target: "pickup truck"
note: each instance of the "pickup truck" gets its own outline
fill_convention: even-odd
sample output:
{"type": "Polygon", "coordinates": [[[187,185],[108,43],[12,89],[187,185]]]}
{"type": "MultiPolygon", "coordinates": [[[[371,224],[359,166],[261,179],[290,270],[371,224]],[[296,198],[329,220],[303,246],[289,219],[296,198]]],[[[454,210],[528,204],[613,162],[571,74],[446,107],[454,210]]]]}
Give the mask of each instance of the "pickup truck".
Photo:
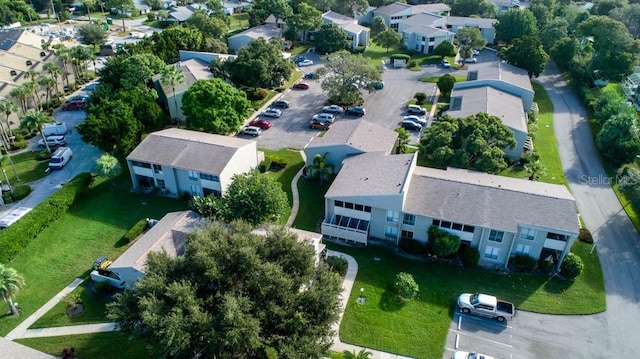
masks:
{"type": "Polygon", "coordinates": [[[490,318],[495,318],[497,321],[502,322],[513,319],[515,315],[515,308],[512,303],[498,300],[495,296],[485,294],[473,293],[463,293],[458,298],[457,303],[463,313],[468,314],[473,314],[490,318]]]}

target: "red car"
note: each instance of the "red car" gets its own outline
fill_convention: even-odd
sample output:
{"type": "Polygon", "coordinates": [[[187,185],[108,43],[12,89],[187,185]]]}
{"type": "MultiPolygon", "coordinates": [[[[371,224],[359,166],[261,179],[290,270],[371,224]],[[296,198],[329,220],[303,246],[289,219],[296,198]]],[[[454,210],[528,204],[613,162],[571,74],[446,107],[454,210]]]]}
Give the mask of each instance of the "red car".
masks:
{"type": "Polygon", "coordinates": [[[331,125],[331,123],[327,121],[313,120],[309,123],[309,128],[323,130],[325,131],[330,129],[331,125]]]}
{"type": "Polygon", "coordinates": [[[250,122],[249,125],[250,126],[258,127],[264,130],[268,129],[272,127],[272,123],[266,120],[262,119],[257,119],[250,122]]]}
{"type": "Polygon", "coordinates": [[[83,99],[72,99],[65,101],[62,105],[62,109],[65,110],[81,110],[85,109],[86,105],[86,101],[83,99]]]}
{"type": "Polygon", "coordinates": [[[306,90],[310,88],[310,85],[306,83],[300,82],[302,83],[297,83],[293,85],[293,88],[296,89],[301,89],[306,90]]]}

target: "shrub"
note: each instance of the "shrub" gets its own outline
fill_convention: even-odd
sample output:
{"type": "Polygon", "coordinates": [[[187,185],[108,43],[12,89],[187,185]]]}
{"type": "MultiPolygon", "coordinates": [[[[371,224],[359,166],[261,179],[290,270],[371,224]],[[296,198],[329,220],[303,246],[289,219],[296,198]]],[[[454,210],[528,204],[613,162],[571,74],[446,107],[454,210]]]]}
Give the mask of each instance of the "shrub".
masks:
{"type": "Polygon", "coordinates": [[[10,192],[4,192],[6,193],[2,193],[2,197],[5,204],[8,204],[13,202],[13,200],[10,192]]]}
{"type": "Polygon", "coordinates": [[[415,297],[419,292],[419,287],[414,278],[411,274],[403,272],[396,274],[394,285],[394,289],[398,295],[402,298],[407,299],[411,299],[415,297]]]}
{"type": "Polygon", "coordinates": [[[10,261],[37,236],[52,223],[60,218],[72,207],[75,202],[87,189],[91,181],[91,177],[89,173],[81,173],[56,192],[51,195],[22,218],[11,226],[5,229],[0,232],[0,262],[5,263],[10,261]]]}
{"type": "Polygon", "coordinates": [[[583,242],[591,244],[595,243],[594,242],[593,238],[589,230],[585,228],[581,228],[579,232],[579,234],[578,239],[583,242]]]}
{"type": "Polygon", "coordinates": [[[514,257],[510,258],[510,259],[509,263],[515,267],[517,269],[521,271],[529,271],[535,268],[536,264],[536,260],[533,258],[527,255],[521,254],[516,254],[514,257]]]}
{"type": "Polygon", "coordinates": [[[464,266],[467,267],[472,268],[477,266],[480,258],[480,254],[478,249],[476,248],[469,247],[465,247],[462,254],[462,261],[464,266]]]}
{"type": "Polygon", "coordinates": [[[326,262],[329,267],[332,271],[336,272],[342,276],[345,276],[347,272],[348,268],[348,264],[347,260],[341,257],[333,256],[329,256],[326,260],[326,262]]]}
{"type": "Polygon", "coordinates": [[[20,185],[15,187],[13,191],[12,198],[16,201],[18,201],[28,196],[31,192],[31,187],[27,185],[20,185]]]}
{"type": "Polygon", "coordinates": [[[540,258],[538,261],[538,270],[543,273],[545,274],[549,274],[553,268],[553,264],[551,261],[540,258]]]}
{"type": "Polygon", "coordinates": [[[246,90],[245,90],[247,97],[248,100],[261,100],[265,99],[268,95],[268,91],[266,89],[262,88],[258,88],[254,89],[255,88],[251,88],[246,90]]]}
{"type": "Polygon", "coordinates": [[[63,300],[67,305],[68,308],[76,306],[78,304],[82,303],[82,300],[79,294],[75,293],[68,293],[63,299],[63,300]]]}
{"type": "Polygon", "coordinates": [[[13,150],[17,150],[26,148],[28,145],[27,141],[23,139],[21,140],[15,140],[11,145],[11,149],[13,150]]]}
{"type": "Polygon", "coordinates": [[[411,58],[410,55],[404,54],[393,54],[389,57],[392,61],[396,59],[403,60],[404,60],[408,62],[410,59],[411,58]]]}
{"type": "Polygon", "coordinates": [[[137,222],[124,234],[122,238],[125,242],[125,243],[129,243],[133,241],[147,229],[147,221],[146,219],[142,219],[137,222]]]}
{"type": "Polygon", "coordinates": [[[205,197],[201,197],[198,195],[193,196],[189,202],[189,208],[206,218],[213,218],[218,215],[220,211],[224,204],[222,199],[215,196],[216,195],[210,195],[205,197]]]}
{"type": "Polygon", "coordinates": [[[421,104],[427,99],[427,95],[423,92],[417,92],[414,96],[417,102],[417,104],[421,104]]]}
{"type": "Polygon", "coordinates": [[[46,151],[41,151],[37,152],[36,156],[36,160],[39,161],[47,161],[51,159],[52,154],[50,153],[45,150],[46,151]]]}
{"type": "Polygon", "coordinates": [[[401,250],[407,253],[416,255],[421,254],[423,254],[425,250],[425,247],[423,243],[419,241],[410,239],[401,239],[399,243],[399,246],[401,250]]]}
{"type": "Polygon", "coordinates": [[[287,166],[287,162],[284,158],[276,156],[270,156],[271,163],[270,168],[270,169],[274,171],[278,171],[285,168],[287,166]]]}
{"type": "Polygon", "coordinates": [[[408,68],[412,68],[417,66],[417,61],[413,60],[409,60],[411,61],[408,61],[406,67],[408,68]]]}
{"type": "Polygon", "coordinates": [[[452,235],[445,231],[435,226],[431,226],[428,231],[429,242],[431,247],[432,252],[436,255],[440,257],[448,257],[452,255],[458,251],[460,244],[460,237],[452,235]]]}
{"type": "Polygon", "coordinates": [[[270,169],[271,165],[271,158],[267,156],[266,156],[264,160],[260,163],[258,168],[261,173],[265,173],[266,172],[270,169]]]}
{"type": "Polygon", "coordinates": [[[355,53],[360,54],[364,53],[366,49],[365,46],[361,45],[357,46],[357,47],[355,51],[355,53]]]}
{"type": "Polygon", "coordinates": [[[584,264],[582,260],[579,256],[574,253],[568,253],[563,261],[560,269],[560,273],[566,278],[573,279],[579,276],[582,272],[584,268],[584,264]]]}

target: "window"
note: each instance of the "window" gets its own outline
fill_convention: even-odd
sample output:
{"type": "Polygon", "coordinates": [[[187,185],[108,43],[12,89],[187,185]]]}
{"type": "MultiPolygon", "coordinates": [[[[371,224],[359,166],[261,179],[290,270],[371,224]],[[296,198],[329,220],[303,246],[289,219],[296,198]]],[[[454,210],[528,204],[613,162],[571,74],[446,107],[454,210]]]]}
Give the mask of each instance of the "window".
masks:
{"type": "Polygon", "coordinates": [[[450,229],[452,223],[447,221],[442,221],[441,220],[440,227],[450,229]]]}
{"type": "Polygon", "coordinates": [[[390,238],[397,238],[398,233],[398,229],[396,227],[390,226],[385,226],[385,237],[390,238]]]}
{"type": "Polygon", "coordinates": [[[198,179],[198,173],[195,171],[189,170],[188,173],[189,180],[193,181],[197,181],[198,179]]]}
{"type": "Polygon", "coordinates": [[[345,208],[348,209],[354,209],[354,204],[349,202],[345,202],[345,208]]]}
{"type": "Polygon", "coordinates": [[[207,180],[215,182],[219,182],[219,178],[218,176],[202,173],[200,173],[200,178],[204,180],[207,180]]]}
{"type": "Polygon", "coordinates": [[[484,256],[485,258],[497,260],[500,252],[500,248],[488,246],[485,249],[484,256]]]}
{"type": "Polygon", "coordinates": [[[549,232],[546,237],[546,238],[554,240],[565,241],[567,241],[568,237],[568,236],[555,233],[549,232]]]}
{"type": "Polygon", "coordinates": [[[500,243],[503,241],[504,233],[505,232],[501,231],[491,230],[489,237],[489,241],[492,241],[500,243]]]}
{"type": "Polygon", "coordinates": [[[203,188],[205,187],[202,188],[204,197],[209,197],[207,196],[213,195],[216,197],[221,197],[221,193],[220,191],[207,188],[203,188]]]}
{"type": "Polygon", "coordinates": [[[413,238],[413,232],[411,231],[402,230],[401,233],[401,240],[412,240],[413,238]]]}
{"type": "Polygon", "coordinates": [[[430,37],[429,40],[429,42],[434,42],[435,40],[435,38],[434,37],[430,37]]]}
{"type": "Polygon", "coordinates": [[[439,227],[440,225],[440,220],[435,219],[432,221],[432,225],[437,226],[439,227]]]}
{"type": "Polygon", "coordinates": [[[197,195],[201,194],[199,192],[199,187],[196,185],[190,185],[191,195],[197,195]]]}
{"type": "Polygon", "coordinates": [[[464,225],[463,227],[463,231],[466,232],[473,233],[475,231],[475,227],[473,226],[464,225]]]}
{"type": "Polygon", "coordinates": [[[364,206],[364,211],[370,213],[371,211],[371,207],[369,206],[364,206]]]}
{"type": "Polygon", "coordinates": [[[334,203],[335,206],[338,207],[344,207],[344,205],[343,201],[341,201],[335,200],[334,203]]]}
{"type": "Polygon", "coordinates": [[[461,231],[463,227],[463,225],[458,223],[452,223],[452,225],[451,229],[461,231]]]}
{"type": "Polygon", "coordinates": [[[423,42],[427,39],[423,36],[421,39],[422,42],[423,40],[423,42]]]}
{"type": "Polygon", "coordinates": [[[409,214],[404,214],[403,217],[403,224],[408,225],[415,225],[415,219],[416,219],[415,215],[409,214]]]}
{"type": "Polygon", "coordinates": [[[162,189],[166,189],[166,185],[164,180],[160,179],[156,179],[156,183],[158,188],[162,189]]]}
{"type": "Polygon", "coordinates": [[[354,209],[358,211],[362,211],[364,210],[364,206],[359,204],[355,204],[354,207],[354,209]]]}
{"type": "Polygon", "coordinates": [[[150,169],[151,168],[151,164],[138,161],[131,161],[132,165],[137,167],[148,168],[150,169]]]}
{"type": "Polygon", "coordinates": [[[520,234],[520,239],[529,240],[534,240],[536,234],[536,230],[531,229],[527,228],[522,228],[520,234]]]}
{"type": "Polygon", "coordinates": [[[162,173],[162,166],[160,165],[153,164],[153,169],[155,173],[163,174],[162,173]]]}
{"type": "Polygon", "coordinates": [[[396,223],[399,221],[399,212],[397,211],[391,210],[387,210],[386,219],[387,222],[391,222],[396,223]]]}
{"type": "Polygon", "coordinates": [[[528,245],[518,244],[515,252],[517,254],[529,255],[531,250],[531,246],[528,245]]]}

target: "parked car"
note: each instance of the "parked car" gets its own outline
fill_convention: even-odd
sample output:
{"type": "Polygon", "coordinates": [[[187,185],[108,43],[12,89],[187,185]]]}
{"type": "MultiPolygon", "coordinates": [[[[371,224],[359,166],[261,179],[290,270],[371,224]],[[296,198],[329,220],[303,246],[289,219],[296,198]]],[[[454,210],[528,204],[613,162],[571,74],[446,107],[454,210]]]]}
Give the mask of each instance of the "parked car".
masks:
{"type": "Polygon", "coordinates": [[[476,49],[472,49],[472,56],[478,56],[480,55],[480,51],[476,49]]]}
{"type": "Polygon", "coordinates": [[[330,106],[325,106],[322,108],[322,112],[338,114],[343,112],[343,108],[341,106],[335,105],[328,105],[330,106]]]}
{"type": "Polygon", "coordinates": [[[272,123],[269,121],[262,119],[255,119],[249,123],[249,126],[257,127],[263,129],[268,129],[272,127],[272,123]]]}
{"type": "Polygon", "coordinates": [[[503,322],[508,319],[512,319],[515,315],[515,308],[513,304],[509,302],[498,300],[495,296],[477,293],[463,293],[458,298],[457,303],[463,313],[468,314],[473,314],[489,318],[493,318],[500,322],[503,322]]]}
{"type": "Polygon", "coordinates": [[[468,58],[464,59],[464,62],[467,63],[477,63],[477,58],[473,57],[472,58],[468,58]]]}
{"type": "Polygon", "coordinates": [[[303,61],[308,60],[308,58],[302,55],[299,55],[297,56],[293,59],[294,63],[298,64],[298,63],[303,61]]]}
{"type": "Polygon", "coordinates": [[[302,82],[301,82],[293,85],[293,88],[296,89],[301,89],[306,90],[310,88],[310,85],[306,83],[302,82]]]}
{"type": "Polygon", "coordinates": [[[315,73],[311,72],[309,73],[305,73],[304,78],[305,79],[315,79],[315,73]]]}
{"type": "Polygon", "coordinates": [[[275,108],[280,108],[285,109],[290,107],[290,102],[285,100],[276,100],[278,101],[274,101],[271,106],[275,108]]]}
{"type": "Polygon", "coordinates": [[[346,109],[344,113],[347,115],[352,115],[360,117],[364,116],[366,113],[366,111],[364,107],[360,106],[356,106],[354,107],[350,107],[346,109]]]}
{"type": "Polygon", "coordinates": [[[74,95],[76,96],[72,96],[69,100],[73,101],[78,100],[88,101],[90,97],[91,96],[85,95],[74,95]]]}
{"type": "Polygon", "coordinates": [[[408,115],[410,116],[406,116],[402,119],[405,121],[411,121],[419,124],[424,127],[425,126],[427,125],[427,121],[426,120],[415,115],[408,115]]]}
{"type": "Polygon", "coordinates": [[[451,66],[448,60],[444,59],[441,60],[441,65],[445,68],[450,68],[451,66]]]}
{"type": "Polygon", "coordinates": [[[422,129],[422,125],[412,121],[405,121],[403,120],[400,126],[408,130],[411,130],[420,132],[422,129]]]}
{"type": "Polygon", "coordinates": [[[414,115],[425,115],[426,113],[426,109],[418,105],[408,105],[407,108],[407,113],[414,115]]]}
{"type": "Polygon", "coordinates": [[[251,135],[255,137],[260,135],[262,131],[261,128],[253,126],[246,126],[242,128],[240,132],[243,134],[251,135]]]}
{"type": "Polygon", "coordinates": [[[474,352],[459,351],[455,351],[452,356],[452,359],[494,359],[493,357],[482,354],[481,354],[474,352]]]}
{"type": "Polygon", "coordinates": [[[278,109],[274,108],[269,108],[263,112],[262,115],[263,116],[268,117],[277,118],[281,117],[282,113],[282,111],[278,109]]]}
{"type": "Polygon", "coordinates": [[[333,114],[327,113],[319,113],[321,114],[317,114],[312,117],[312,120],[325,121],[332,123],[335,121],[335,117],[333,114]]]}
{"type": "Polygon", "coordinates": [[[310,128],[315,129],[325,130],[325,131],[330,129],[331,125],[331,122],[327,121],[319,120],[315,120],[315,119],[311,121],[310,120],[309,126],[310,128]]]}
{"type": "Polygon", "coordinates": [[[298,66],[300,67],[304,67],[313,65],[314,63],[313,61],[309,59],[305,59],[297,63],[298,66]]]}
{"type": "Polygon", "coordinates": [[[49,169],[61,169],[73,158],[73,153],[71,149],[67,147],[59,147],[53,154],[50,160],[49,165],[49,169]]]}
{"type": "MultiPolygon", "coordinates": [[[[53,136],[47,136],[46,138],[46,142],[49,147],[54,147],[65,146],[66,144],[66,140],[65,136],[55,135],[51,135],[53,136]]],[[[45,146],[45,141],[41,138],[38,142],[38,146],[42,148],[46,147],[45,146]]]]}
{"type": "Polygon", "coordinates": [[[65,110],[82,110],[86,108],[86,101],[82,99],[74,99],[76,100],[69,99],[62,104],[62,109],[65,110]]]}

